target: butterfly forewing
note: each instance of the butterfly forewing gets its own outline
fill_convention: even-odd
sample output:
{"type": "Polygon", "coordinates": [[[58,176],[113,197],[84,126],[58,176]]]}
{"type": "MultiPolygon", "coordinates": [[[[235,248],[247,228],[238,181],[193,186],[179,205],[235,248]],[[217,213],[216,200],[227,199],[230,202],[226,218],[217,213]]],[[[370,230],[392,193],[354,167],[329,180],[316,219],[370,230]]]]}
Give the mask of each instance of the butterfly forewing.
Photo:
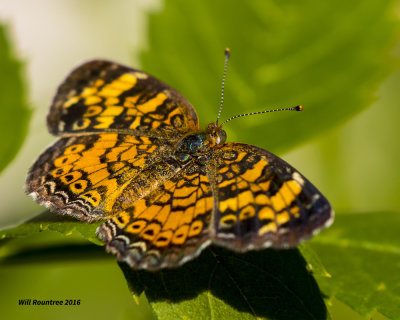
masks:
{"type": "Polygon", "coordinates": [[[101,60],[94,60],[81,65],[71,73],[59,87],[50,109],[47,119],[50,132],[56,135],[68,133],[101,132],[116,130],[142,135],[177,134],[198,129],[198,120],[195,110],[185,98],[176,91],[159,80],[143,72],[112,62],[101,60]]]}
{"type": "MultiPolygon", "coordinates": [[[[74,216],[80,219],[89,221],[106,218],[115,214],[115,203],[128,184],[145,174],[157,159],[166,157],[171,147],[168,141],[150,137],[140,137],[115,133],[104,133],[100,134],[79,135],[61,138],[46,150],[41,155],[31,168],[28,174],[26,188],[28,193],[32,195],[39,202],[48,206],[54,211],[74,216]]],[[[135,200],[140,196],[136,194],[136,199],[131,195],[131,201],[135,200]]]]}

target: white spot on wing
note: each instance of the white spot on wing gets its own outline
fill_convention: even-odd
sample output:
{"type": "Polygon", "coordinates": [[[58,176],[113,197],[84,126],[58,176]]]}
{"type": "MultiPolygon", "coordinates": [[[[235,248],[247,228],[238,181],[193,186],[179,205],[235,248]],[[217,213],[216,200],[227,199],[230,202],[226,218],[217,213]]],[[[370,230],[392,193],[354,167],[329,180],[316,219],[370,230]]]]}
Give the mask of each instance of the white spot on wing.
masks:
{"type": "Polygon", "coordinates": [[[299,184],[302,186],[304,186],[305,181],[304,180],[298,172],[294,172],[292,175],[293,180],[294,180],[299,184]]]}
{"type": "Polygon", "coordinates": [[[65,126],[65,122],[61,121],[60,121],[58,125],[58,129],[60,132],[64,131],[65,126]]]}
{"type": "Polygon", "coordinates": [[[28,195],[32,197],[32,199],[36,201],[38,196],[37,192],[32,192],[28,195]]]}
{"type": "Polygon", "coordinates": [[[161,256],[159,251],[155,250],[149,250],[148,252],[147,250],[147,255],[152,255],[156,257],[160,257],[161,256]]]}
{"type": "Polygon", "coordinates": [[[144,79],[148,78],[148,75],[144,73],[136,71],[136,72],[133,73],[134,76],[139,79],[144,79]]]}
{"type": "Polygon", "coordinates": [[[139,248],[143,251],[141,252],[145,252],[147,249],[146,243],[142,241],[138,241],[138,242],[131,243],[130,246],[132,248],[138,247],[139,248]]]}
{"type": "Polygon", "coordinates": [[[119,235],[114,238],[120,240],[121,240],[125,242],[126,244],[127,245],[128,245],[130,241],[129,238],[123,235],[119,235]]]}

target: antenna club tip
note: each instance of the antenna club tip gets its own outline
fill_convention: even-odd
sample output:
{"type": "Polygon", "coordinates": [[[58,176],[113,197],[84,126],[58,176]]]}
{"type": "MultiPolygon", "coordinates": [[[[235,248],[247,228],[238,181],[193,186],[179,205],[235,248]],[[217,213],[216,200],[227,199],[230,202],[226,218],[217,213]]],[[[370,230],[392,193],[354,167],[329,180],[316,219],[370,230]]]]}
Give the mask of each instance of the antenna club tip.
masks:
{"type": "Polygon", "coordinates": [[[302,111],[303,110],[303,106],[301,105],[297,106],[295,108],[296,111],[302,111]]]}
{"type": "Polygon", "coordinates": [[[226,48],[225,51],[225,56],[227,57],[231,56],[230,55],[231,50],[228,48],[226,48]]]}

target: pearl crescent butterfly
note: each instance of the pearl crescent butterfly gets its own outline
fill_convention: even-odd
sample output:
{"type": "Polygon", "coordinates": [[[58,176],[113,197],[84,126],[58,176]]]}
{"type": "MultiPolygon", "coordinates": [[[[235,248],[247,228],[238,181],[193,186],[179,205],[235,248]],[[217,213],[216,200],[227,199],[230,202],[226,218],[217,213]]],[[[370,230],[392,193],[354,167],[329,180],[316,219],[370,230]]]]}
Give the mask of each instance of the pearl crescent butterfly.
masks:
{"type": "Polygon", "coordinates": [[[34,199],[54,212],[74,217],[85,222],[106,220],[97,230],[98,237],[105,242],[106,249],[135,269],[158,270],[162,268],[177,267],[199,255],[203,249],[212,244],[222,246],[238,252],[268,248],[291,248],[333,222],[333,212],[327,199],[300,173],[284,161],[266,150],[242,143],[226,142],[226,134],[221,125],[212,122],[203,130],[199,129],[198,117],[192,105],[178,92],[149,74],[110,61],[94,60],[83,64],[71,72],[58,89],[47,117],[48,130],[59,138],[42,153],[30,169],[27,177],[26,190],[34,199]]]}

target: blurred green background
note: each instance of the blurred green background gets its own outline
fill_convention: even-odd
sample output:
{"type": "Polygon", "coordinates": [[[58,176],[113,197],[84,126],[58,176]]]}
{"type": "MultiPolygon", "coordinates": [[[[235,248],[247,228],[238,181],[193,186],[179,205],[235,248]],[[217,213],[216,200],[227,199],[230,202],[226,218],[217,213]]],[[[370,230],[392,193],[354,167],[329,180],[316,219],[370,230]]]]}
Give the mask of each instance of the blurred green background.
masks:
{"type": "MultiPolygon", "coordinates": [[[[219,100],[224,48],[230,46],[232,53],[226,86],[226,97],[222,120],[239,113],[263,110],[267,107],[305,105],[304,113],[283,114],[278,113],[235,120],[226,127],[230,141],[239,141],[257,145],[276,153],[297,168],[325,194],[339,214],[359,212],[398,212],[400,184],[400,159],[399,128],[400,75],[395,57],[400,56],[399,29],[400,3],[396,1],[328,1],[321,3],[314,1],[213,1],[197,2],[146,0],[93,1],[61,0],[16,1],[0,0],[0,22],[7,25],[7,33],[15,55],[24,62],[23,75],[27,90],[25,94],[29,108],[33,111],[25,141],[17,155],[0,176],[0,228],[10,227],[43,212],[43,208],[34,203],[23,191],[26,172],[41,150],[54,140],[47,132],[45,119],[50,101],[58,85],[69,71],[80,62],[94,58],[107,58],[150,72],[183,93],[196,108],[202,127],[216,118],[219,100]]],[[[0,307],[6,318],[78,318],[151,319],[153,315],[144,298],[136,305],[113,258],[100,253],[92,257],[83,257],[81,261],[58,258],[53,263],[23,262],[0,266],[0,307]],[[30,308],[17,306],[18,299],[35,298],[81,299],[84,303],[78,308],[30,308]]],[[[346,305],[334,299],[328,307],[333,319],[363,319],[346,305]]],[[[28,238],[30,246],[41,245],[42,237],[28,238]]],[[[63,243],[63,236],[53,235],[55,243],[63,243]]],[[[83,243],[79,237],[71,236],[70,242],[83,243]]],[[[386,319],[381,314],[374,312],[374,319],[386,319]]]]}

